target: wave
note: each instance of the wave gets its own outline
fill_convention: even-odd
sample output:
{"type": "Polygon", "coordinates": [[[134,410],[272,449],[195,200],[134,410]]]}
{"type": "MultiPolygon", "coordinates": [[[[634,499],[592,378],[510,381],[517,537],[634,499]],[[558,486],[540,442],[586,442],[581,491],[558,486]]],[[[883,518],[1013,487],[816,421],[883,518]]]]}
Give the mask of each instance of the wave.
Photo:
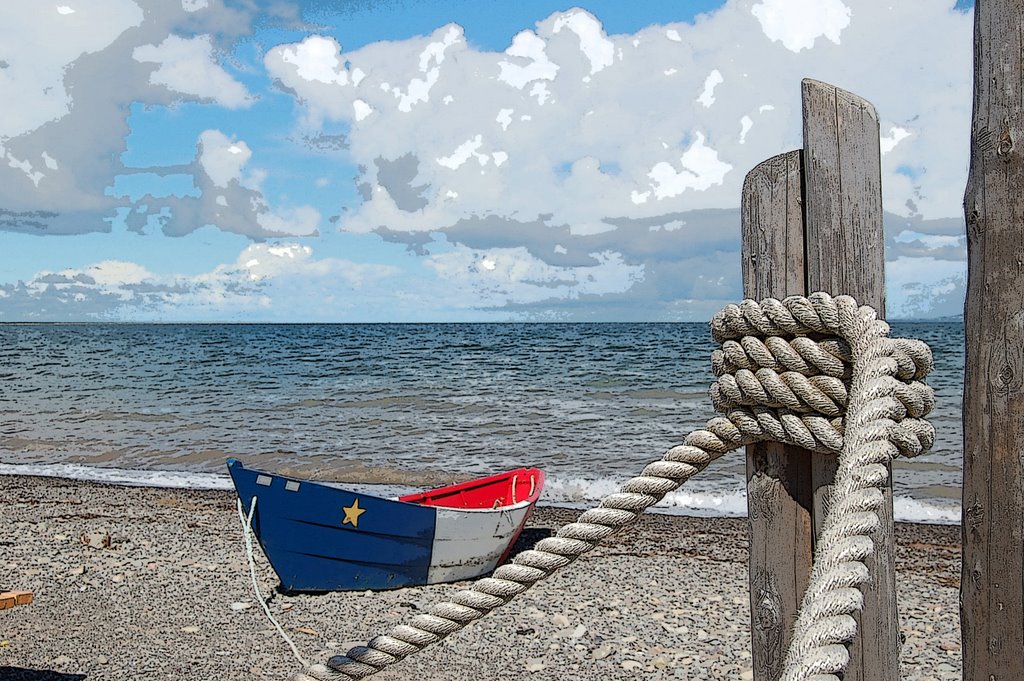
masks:
{"type": "MultiPolygon", "coordinates": [[[[233,486],[227,474],[156,470],[125,469],[68,464],[0,464],[0,475],[44,476],[121,485],[170,488],[232,490],[233,486]]],[[[701,485],[691,482],[688,486],[669,494],[650,510],[655,513],[712,517],[747,517],[747,491],[742,487],[701,485]]],[[[586,509],[594,506],[607,495],[618,491],[622,481],[615,479],[592,479],[548,476],[540,502],[541,505],[586,509]]],[[[952,500],[923,500],[905,496],[894,497],[894,516],[897,521],[934,524],[959,525],[961,518],[961,505],[952,500]]],[[[394,497],[413,492],[419,488],[402,485],[345,483],[346,487],[379,496],[394,497]]]]}

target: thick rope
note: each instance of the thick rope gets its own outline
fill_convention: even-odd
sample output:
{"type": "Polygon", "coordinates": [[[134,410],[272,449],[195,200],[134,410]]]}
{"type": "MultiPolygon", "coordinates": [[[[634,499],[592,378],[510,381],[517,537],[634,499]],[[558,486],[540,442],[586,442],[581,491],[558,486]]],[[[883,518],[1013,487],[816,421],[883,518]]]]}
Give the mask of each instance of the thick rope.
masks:
{"type": "Polygon", "coordinates": [[[784,681],[837,679],[849,661],[846,646],[857,632],[853,615],[863,607],[859,586],[870,579],[864,561],[874,551],[870,533],[878,526],[888,462],[898,454],[913,456],[930,449],[935,430],[923,418],[934,404],[933,391],[921,382],[931,368],[931,352],[923,342],[887,338],[889,327],[869,307],[858,307],[853,298],[816,293],[809,296],[729,305],[712,319],[712,333],[722,348],[713,352],[712,365],[718,380],[710,389],[714,407],[725,415],[710,419],[704,428],[695,431],[594,508],[501,567],[451,598],[368,642],[291,676],[291,681],[325,681],[366,677],[436,642],[500,606],[590,550],[726,452],[755,442],[776,441],[818,452],[840,454],[835,489],[785,667],[784,681]]]}

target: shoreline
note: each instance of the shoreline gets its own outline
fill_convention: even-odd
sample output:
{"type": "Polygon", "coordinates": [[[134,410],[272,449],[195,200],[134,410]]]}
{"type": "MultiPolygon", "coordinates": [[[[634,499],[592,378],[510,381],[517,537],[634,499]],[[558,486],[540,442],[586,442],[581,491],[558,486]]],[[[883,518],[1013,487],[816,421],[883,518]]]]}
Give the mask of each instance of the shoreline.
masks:
{"type": "MultiPolygon", "coordinates": [[[[151,673],[169,679],[283,679],[301,667],[254,601],[233,491],[113,485],[50,477],[0,476],[0,514],[6,525],[0,557],[0,587],[33,590],[33,604],[0,612],[0,678],[75,681],[139,678],[151,673]]],[[[557,680],[571,677],[584,679],[666,678],[693,679],[750,678],[746,518],[645,514],[631,527],[478,622],[371,678],[456,680],[475,678],[557,680]]],[[[907,637],[901,655],[902,679],[960,679],[959,598],[960,526],[897,522],[896,564],[901,632],[907,637]]],[[[309,662],[321,662],[388,629],[466,586],[466,582],[384,591],[271,596],[269,607],[309,662]]],[[[515,550],[523,550],[579,515],[579,510],[544,505],[537,508],[515,550]]],[[[258,580],[265,595],[278,581],[257,549],[258,580]]]]}
{"type": "MultiPolygon", "coordinates": [[[[174,489],[234,490],[230,478],[226,473],[194,472],[159,469],[132,469],[99,467],[83,464],[20,464],[0,463],[0,476],[55,478],[79,482],[174,489]]],[[[707,490],[698,479],[667,495],[664,500],[646,511],[651,514],[679,516],[745,518],[747,508],[745,491],[742,487],[707,490]]],[[[899,522],[959,526],[962,512],[958,496],[942,495],[944,499],[954,500],[954,504],[942,504],[898,494],[894,496],[894,514],[899,522]]],[[[583,511],[596,506],[604,495],[616,490],[625,478],[592,481],[592,492],[603,492],[597,498],[578,500],[580,480],[560,481],[552,476],[547,482],[538,506],[561,508],[583,511]]],[[[346,486],[366,493],[393,498],[460,479],[436,480],[419,480],[422,485],[363,482],[344,482],[346,486]]],[[[276,468],[280,474],[303,478],[318,479],[293,470],[276,468]]]]}

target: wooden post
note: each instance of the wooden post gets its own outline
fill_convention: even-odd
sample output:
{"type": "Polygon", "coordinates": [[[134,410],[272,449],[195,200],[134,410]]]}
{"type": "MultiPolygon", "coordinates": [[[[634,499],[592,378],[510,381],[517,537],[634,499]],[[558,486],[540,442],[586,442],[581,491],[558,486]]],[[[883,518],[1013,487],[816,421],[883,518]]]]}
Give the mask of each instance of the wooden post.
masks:
{"type": "MultiPolygon", "coordinates": [[[[884,318],[884,245],[878,116],[873,106],[864,99],[825,83],[808,79],[802,82],[804,133],[804,177],[807,290],[852,295],[859,303],[873,306],[884,318]]],[[[872,535],[875,551],[868,564],[874,581],[864,587],[864,608],[858,620],[858,636],[850,648],[850,662],[843,681],[898,681],[900,644],[896,601],[891,476],[890,466],[879,530],[872,535]]],[[[827,506],[836,470],[836,458],[817,456],[812,458],[815,499],[814,520],[817,536],[827,506]]]]}
{"type": "MultiPolygon", "coordinates": [[[[873,107],[860,97],[818,81],[803,80],[804,150],[778,156],[759,165],[746,177],[742,202],[744,296],[756,299],[822,291],[850,295],[884,313],[883,246],[878,119],[873,107]]],[[[748,447],[747,460],[749,522],[751,534],[750,590],[752,621],[752,648],[755,680],[774,681],[778,678],[799,603],[809,578],[811,546],[820,531],[836,469],[836,457],[813,455],[799,448],[775,445],[748,447]]],[[[875,582],[864,587],[865,603],[844,681],[898,681],[899,637],[895,595],[891,482],[883,509],[881,529],[873,537],[877,549],[870,566],[875,582]]]]}
{"type": "MultiPolygon", "coordinates": [[[[810,453],[797,447],[770,442],[746,447],[748,520],[750,531],[750,594],[753,667],[756,679],[778,680],[792,635],[792,627],[809,577],[812,555],[811,510],[812,498],[810,453]]],[[[741,210],[743,296],[757,300],[805,294],[801,152],[793,151],[761,162],[744,178],[741,210]]]]}
{"type": "Polygon", "coordinates": [[[968,251],[968,283],[965,308],[965,368],[963,412],[964,452],[961,601],[964,681],[1007,681],[1020,678],[1024,655],[1024,463],[1024,259],[1024,148],[1022,32],[1024,5],[1020,0],[978,0],[975,5],[974,88],[970,172],[964,201],[968,251]]]}

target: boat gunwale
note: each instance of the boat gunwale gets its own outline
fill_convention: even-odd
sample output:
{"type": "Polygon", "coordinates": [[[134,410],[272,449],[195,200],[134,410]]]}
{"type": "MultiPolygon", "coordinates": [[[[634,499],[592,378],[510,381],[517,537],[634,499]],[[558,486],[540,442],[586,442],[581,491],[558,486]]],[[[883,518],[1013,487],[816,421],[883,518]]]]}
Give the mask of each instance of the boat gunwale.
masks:
{"type": "MultiPolygon", "coordinates": [[[[229,470],[235,467],[259,475],[266,475],[302,485],[312,485],[357,496],[368,496],[383,501],[419,508],[431,508],[442,509],[448,512],[463,512],[468,514],[508,512],[535,505],[539,500],[545,479],[544,470],[533,467],[528,468],[524,467],[485,477],[414,493],[416,496],[451,490],[456,492],[464,486],[490,479],[494,483],[522,472],[536,472],[541,479],[541,483],[535,486],[534,493],[527,498],[514,504],[502,505],[494,507],[477,507],[449,506],[437,503],[427,504],[411,501],[403,501],[401,497],[385,497],[369,492],[356,491],[351,488],[342,486],[347,483],[334,483],[297,478],[246,466],[238,459],[232,457],[227,460],[229,470]]],[[[239,497],[237,487],[232,476],[232,482],[239,497]]]]}

